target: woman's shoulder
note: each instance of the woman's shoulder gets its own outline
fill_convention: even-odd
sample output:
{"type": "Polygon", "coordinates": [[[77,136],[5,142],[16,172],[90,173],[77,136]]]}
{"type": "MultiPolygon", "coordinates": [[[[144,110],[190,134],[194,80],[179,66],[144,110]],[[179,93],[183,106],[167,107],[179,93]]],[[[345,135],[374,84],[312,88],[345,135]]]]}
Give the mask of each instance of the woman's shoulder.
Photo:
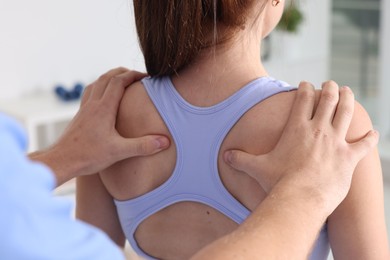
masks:
{"type": "MultiPolygon", "coordinates": [[[[282,92],[267,99],[262,102],[263,108],[276,113],[279,118],[284,118],[286,122],[290,114],[291,109],[295,100],[296,91],[290,91],[286,92],[282,92]]],[[[359,102],[355,100],[354,109],[351,114],[351,122],[347,137],[352,139],[357,138],[362,138],[361,134],[364,133],[364,134],[372,128],[372,123],[369,115],[365,108],[359,102]]],[[[322,94],[322,89],[316,89],[315,94],[315,102],[313,106],[313,114],[315,113],[318,103],[322,94]]],[[[351,95],[353,95],[352,91],[347,92],[351,95]]],[[[340,101],[339,106],[343,105],[340,101]]]]}
{"type": "Polygon", "coordinates": [[[117,128],[120,133],[125,136],[139,136],[151,133],[166,133],[158,113],[143,84],[141,81],[137,81],[128,87],[127,88],[122,99],[118,110],[117,123],[117,128]]]}
{"type": "Polygon", "coordinates": [[[144,100],[148,98],[148,97],[141,81],[136,81],[126,88],[125,92],[122,99],[120,106],[126,106],[124,107],[133,106],[137,106],[143,102],[144,100]]]}
{"type": "MultiPolygon", "coordinates": [[[[252,129],[262,135],[267,134],[271,139],[275,139],[274,142],[279,138],[290,116],[295,99],[296,91],[287,91],[271,96],[255,106],[244,115],[240,121],[240,124],[243,129],[252,129]]],[[[368,131],[373,127],[369,116],[367,112],[359,102],[355,101],[355,108],[351,115],[351,123],[347,135],[347,141],[352,142],[360,139],[365,136],[368,131]]],[[[317,89],[315,93],[315,102],[313,106],[313,114],[314,114],[322,93],[321,89],[317,89]]],[[[253,132],[253,136],[257,136],[256,132],[253,132]]]]}
{"type": "Polygon", "coordinates": [[[373,127],[371,119],[368,113],[362,105],[357,101],[355,101],[354,111],[352,115],[352,118],[350,126],[348,132],[347,137],[347,141],[350,142],[354,142],[358,140],[359,140],[366,135],[369,130],[373,129],[373,127]]]}
{"type": "Polygon", "coordinates": [[[233,143],[228,145],[236,148],[255,154],[260,154],[269,152],[277,143],[286,124],[290,114],[291,109],[295,99],[296,91],[285,91],[271,96],[254,106],[244,114],[231,130],[229,136],[233,143]]]}
{"type": "Polygon", "coordinates": [[[259,122],[262,122],[260,126],[267,128],[273,132],[282,131],[289,117],[291,109],[295,99],[296,91],[287,91],[285,92],[281,92],[275,95],[273,95],[254,106],[254,107],[245,114],[241,121],[244,121],[248,128],[249,127],[255,129],[259,127],[259,122]]]}
{"type": "Polygon", "coordinates": [[[119,109],[119,115],[127,117],[128,116],[139,114],[147,108],[149,104],[151,105],[152,103],[146,91],[142,82],[141,81],[137,81],[132,84],[126,88],[125,92],[121,101],[119,109]]]}

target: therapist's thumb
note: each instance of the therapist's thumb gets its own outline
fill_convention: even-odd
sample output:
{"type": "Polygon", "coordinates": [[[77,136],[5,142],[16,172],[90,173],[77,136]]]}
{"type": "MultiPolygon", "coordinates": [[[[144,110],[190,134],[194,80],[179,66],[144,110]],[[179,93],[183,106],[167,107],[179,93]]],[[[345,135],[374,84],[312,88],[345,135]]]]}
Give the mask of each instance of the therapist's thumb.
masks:
{"type": "Polygon", "coordinates": [[[132,138],[122,139],[120,143],[119,152],[119,156],[123,159],[138,156],[142,156],[151,155],[159,152],[169,147],[170,143],[168,138],[164,136],[154,135],[150,135],[137,138],[132,138]]]}
{"type": "Polygon", "coordinates": [[[256,177],[255,173],[259,171],[259,167],[258,156],[253,155],[239,150],[230,150],[225,152],[224,157],[225,162],[229,165],[237,170],[244,172],[253,177],[256,177]]]}

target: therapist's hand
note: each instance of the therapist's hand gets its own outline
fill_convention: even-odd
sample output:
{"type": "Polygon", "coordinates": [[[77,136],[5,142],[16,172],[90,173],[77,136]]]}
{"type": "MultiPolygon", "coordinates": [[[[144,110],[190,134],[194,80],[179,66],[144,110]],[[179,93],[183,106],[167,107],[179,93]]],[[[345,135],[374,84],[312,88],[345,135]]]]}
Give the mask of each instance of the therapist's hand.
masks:
{"type": "Polygon", "coordinates": [[[373,130],[369,131],[364,138],[354,143],[346,143],[346,137],[347,131],[351,122],[354,108],[354,97],[352,92],[348,87],[339,88],[335,82],[330,81],[323,84],[320,99],[317,107],[315,110],[315,90],[311,84],[302,81],[299,87],[290,117],[280,139],[275,147],[271,152],[261,155],[253,155],[237,150],[227,151],[224,156],[227,163],[238,170],[246,173],[256,179],[267,193],[279,182],[283,182],[288,186],[295,186],[325,199],[329,206],[330,214],[345,197],[349,190],[354,169],[358,163],[378,142],[379,134],[373,130]]]}
{"type": "Polygon", "coordinates": [[[110,71],[103,75],[96,81],[88,86],[85,91],[82,98],[80,109],[67,128],[64,133],[54,145],[46,150],[30,154],[30,158],[47,164],[54,172],[56,176],[58,186],[66,181],[78,176],[93,174],[107,167],[116,162],[130,157],[148,155],[156,153],[168,147],[170,142],[166,137],[153,135],[136,138],[124,138],[120,136],[115,128],[117,112],[120,102],[126,87],[135,81],[139,80],[145,76],[145,74],[128,70],[124,68],[118,68],[110,71]]]}

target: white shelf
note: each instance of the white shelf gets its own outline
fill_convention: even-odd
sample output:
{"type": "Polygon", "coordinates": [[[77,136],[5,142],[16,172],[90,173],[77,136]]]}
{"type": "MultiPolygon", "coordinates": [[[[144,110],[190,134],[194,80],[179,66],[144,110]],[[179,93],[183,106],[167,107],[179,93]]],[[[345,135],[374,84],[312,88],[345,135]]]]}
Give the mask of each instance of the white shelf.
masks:
{"type": "Polygon", "coordinates": [[[26,128],[29,140],[29,145],[28,150],[29,152],[37,150],[40,148],[39,143],[39,138],[38,127],[43,126],[45,130],[46,140],[53,140],[55,135],[54,130],[54,126],[56,123],[67,122],[71,120],[77,112],[79,107],[79,101],[64,102],[58,99],[53,93],[47,92],[41,93],[10,100],[5,100],[0,102],[0,112],[3,112],[12,116],[21,122],[24,126],[26,128]]]}

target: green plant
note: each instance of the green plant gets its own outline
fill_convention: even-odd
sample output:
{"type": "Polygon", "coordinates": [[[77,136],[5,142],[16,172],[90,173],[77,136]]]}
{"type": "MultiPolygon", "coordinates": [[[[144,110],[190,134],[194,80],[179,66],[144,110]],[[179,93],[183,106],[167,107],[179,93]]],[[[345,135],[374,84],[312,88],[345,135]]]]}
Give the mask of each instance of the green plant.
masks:
{"type": "Polygon", "coordinates": [[[297,32],[298,30],[299,25],[303,22],[304,18],[303,14],[298,7],[294,4],[293,4],[285,10],[279,23],[277,27],[277,29],[293,33],[297,32]]]}

